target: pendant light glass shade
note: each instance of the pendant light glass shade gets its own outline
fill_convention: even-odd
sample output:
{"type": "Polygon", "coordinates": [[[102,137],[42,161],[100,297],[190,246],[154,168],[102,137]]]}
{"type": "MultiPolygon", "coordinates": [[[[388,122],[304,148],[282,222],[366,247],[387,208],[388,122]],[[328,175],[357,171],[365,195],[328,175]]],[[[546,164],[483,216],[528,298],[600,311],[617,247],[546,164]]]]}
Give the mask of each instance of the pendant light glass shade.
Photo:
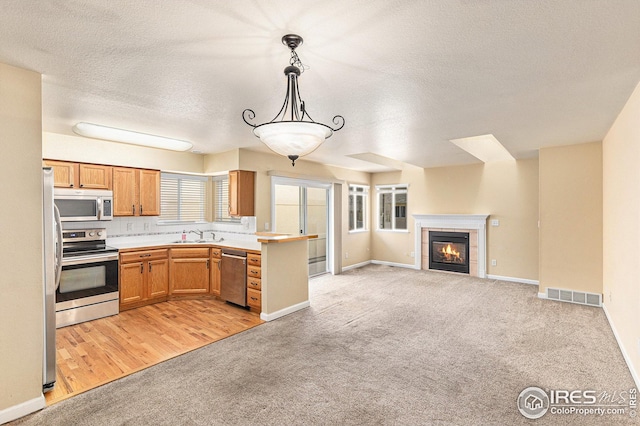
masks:
{"type": "Polygon", "coordinates": [[[273,151],[284,156],[296,155],[299,157],[306,155],[312,152],[322,144],[333,133],[332,129],[322,124],[309,122],[279,122],[267,123],[259,126],[254,129],[254,134],[273,151]]]}

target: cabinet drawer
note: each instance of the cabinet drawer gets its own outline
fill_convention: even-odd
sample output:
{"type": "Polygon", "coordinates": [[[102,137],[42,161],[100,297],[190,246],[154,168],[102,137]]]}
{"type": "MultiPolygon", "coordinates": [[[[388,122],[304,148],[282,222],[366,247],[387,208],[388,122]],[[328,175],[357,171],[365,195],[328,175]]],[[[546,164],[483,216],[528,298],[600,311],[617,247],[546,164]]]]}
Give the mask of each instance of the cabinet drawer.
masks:
{"type": "Polygon", "coordinates": [[[261,309],[261,291],[256,290],[252,289],[247,289],[247,305],[254,308],[261,309]]]}
{"type": "Polygon", "coordinates": [[[248,265],[259,266],[261,265],[261,255],[257,254],[248,253],[247,256],[247,263],[248,265]]]}
{"type": "Polygon", "coordinates": [[[261,278],[261,270],[260,266],[253,266],[249,265],[247,268],[247,277],[250,278],[261,278]]]}
{"type": "Polygon", "coordinates": [[[209,248],[171,248],[171,254],[172,258],[209,258],[209,248]]]}
{"type": "Polygon", "coordinates": [[[260,278],[256,278],[248,277],[247,280],[247,289],[261,290],[261,280],[260,278]]]}
{"type": "Polygon", "coordinates": [[[164,259],[168,257],[168,249],[159,249],[157,250],[149,250],[145,251],[133,252],[124,253],[120,254],[120,261],[123,263],[127,263],[145,261],[149,260],[164,259]]]}
{"type": "Polygon", "coordinates": [[[211,256],[215,258],[221,258],[221,248],[215,247],[213,248],[211,248],[211,256]]]}

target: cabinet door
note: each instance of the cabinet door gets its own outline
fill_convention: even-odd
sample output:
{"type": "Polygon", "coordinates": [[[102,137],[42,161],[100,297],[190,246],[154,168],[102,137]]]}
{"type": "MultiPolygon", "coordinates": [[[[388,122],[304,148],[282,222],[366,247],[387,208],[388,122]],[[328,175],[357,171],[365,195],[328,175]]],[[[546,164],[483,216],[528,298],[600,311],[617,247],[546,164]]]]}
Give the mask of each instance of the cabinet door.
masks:
{"type": "Polygon", "coordinates": [[[229,185],[228,190],[229,212],[229,216],[238,216],[239,207],[238,204],[238,183],[239,171],[229,171],[228,182],[229,185]]]}
{"type": "Polygon", "coordinates": [[[139,263],[121,264],[120,269],[120,304],[121,306],[142,301],[144,298],[144,262],[137,262],[139,263]]]}
{"type": "Polygon", "coordinates": [[[54,177],[54,186],[62,188],[73,188],[77,187],[78,171],[78,163],[58,161],[45,160],[43,165],[53,167],[54,177]]]}
{"type": "Polygon", "coordinates": [[[171,264],[171,294],[177,295],[182,294],[190,294],[209,293],[209,288],[210,272],[209,270],[210,258],[181,258],[179,259],[172,259],[171,264]]]}
{"type": "Polygon", "coordinates": [[[220,296],[220,279],[221,275],[220,270],[221,272],[220,265],[221,259],[212,256],[211,261],[211,282],[210,280],[211,293],[216,296],[220,296]]]}
{"type": "Polygon", "coordinates": [[[249,171],[236,170],[229,172],[229,212],[230,216],[254,216],[254,190],[255,172],[249,171]]]}
{"type": "Polygon", "coordinates": [[[149,293],[149,298],[165,297],[168,293],[169,283],[169,263],[168,259],[161,259],[147,262],[147,271],[148,273],[147,282],[149,293]]]}
{"type": "Polygon", "coordinates": [[[111,166],[96,165],[90,164],[85,164],[81,163],[79,166],[79,187],[86,189],[111,189],[112,174],[112,170],[111,166]]]}
{"type": "Polygon", "coordinates": [[[114,206],[113,213],[114,216],[132,216],[136,215],[137,209],[137,205],[136,188],[137,190],[136,175],[137,169],[127,168],[113,167],[112,171],[113,177],[113,202],[114,206]]]}
{"type": "Polygon", "coordinates": [[[144,216],[160,216],[160,172],[156,170],[139,170],[139,180],[140,184],[139,193],[139,215],[144,216]]]}

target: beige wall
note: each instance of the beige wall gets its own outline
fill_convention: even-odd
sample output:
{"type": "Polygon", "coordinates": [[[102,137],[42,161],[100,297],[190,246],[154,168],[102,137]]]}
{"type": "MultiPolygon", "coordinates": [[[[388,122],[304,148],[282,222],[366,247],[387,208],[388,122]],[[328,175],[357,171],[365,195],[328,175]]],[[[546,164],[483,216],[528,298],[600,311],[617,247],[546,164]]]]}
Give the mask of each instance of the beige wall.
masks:
{"type": "Polygon", "coordinates": [[[235,149],[226,152],[215,154],[209,154],[204,156],[204,173],[215,173],[223,171],[235,170],[239,170],[239,157],[240,149],[235,149]]]}
{"type": "Polygon", "coordinates": [[[300,240],[284,243],[263,243],[261,248],[262,264],[262,312],[266,314],[273,314],[281,310],[309,301],[308,269],[307,262],[308,240],[300,240]]]}
{"type": "Polygon", "coordinates": [[[585,291],[593,293],[602,293],[602,143],[592,143],[541,149],[539,154],[540,172],[540,283],[539,292],[544,293],[548,287],[585,291]]]}
{"type": "Polygon", "coordinates": [[[144,147],[121,143],[112,142],[76,136],[45,132],[43,135],[42,158],[112,165],[158,169],[166,171],[204,173],[204,155],[185,152],[180,152],[144,147]]]}
{"type": "Polygon", "coordinates": [[[2,199],[0,206],[0,232],[5,242],[0,246],[0,356],[0,413],[7,408],[42,396],[43,331],[43,274],[42,241],[41,84],[41,74],[0,64],[0,144],[2,151],[0,158],[0,192],[2,199]],[[19,235],[19,239],[10,238],[19,235]]]}
{"type": "MultiPolygon", "coordinates": [[[[264,224],[271,221],[271,183],[270,172],[280,176],[335,182],[342,182],[344,186],[342,193],[342,206],[348,206],[348,184],[353,183],[369,185],[370,174],[321,164],[302,160],[297,160],[294,168],[287,158],[278,155],[240,149],[240,169],[256,171],[256,213],[258,230],[264,230],[264,224]]],[[[349,234],[348,229],[347,213],[343,212],[342,229],[342,266],[345,267],[370,260],[370,233],[349,234]],[[349,259],[343,257],[345,252],[349,252],[349,259]]]]}
{"type": "MultiPolygon", "coordinates": [[[[489,214],[491,219],[498,219],[500,224],[497,228],[487,225],[487,274],[530,280],[538,280],[538,159],[425,169],[409,167],[400,172],[374,174],[372,178],[372,212],[378,208],[374,185],[389,184],[409,184],[408,208],[409,214],[489,214]],[[491,266],[490,259],[497,260],[497,266],[491,266]]],[[[372,259],[412,265],[415,259],[411,258],[411,253],[414,249],[414,219],[409,217],[407,233],[374,231],[372,235],[372,259]]],[[[373,229],[377,226],[374,212],[373,229]]]]}
{"type": "Polygon", "coordinates": [[[640,85],[639,84],[604,139],[603,144],[603,288],[605,307],[613,327],[617,332],[622,347],[635,373],[636,385],[640,385],[640,238],[640,85]]]}

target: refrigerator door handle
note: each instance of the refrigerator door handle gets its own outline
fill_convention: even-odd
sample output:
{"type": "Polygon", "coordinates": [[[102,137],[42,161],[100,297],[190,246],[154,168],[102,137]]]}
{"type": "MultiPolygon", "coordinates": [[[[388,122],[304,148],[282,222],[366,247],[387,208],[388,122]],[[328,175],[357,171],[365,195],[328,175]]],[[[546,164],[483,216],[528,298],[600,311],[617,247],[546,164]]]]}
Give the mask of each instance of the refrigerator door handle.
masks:
{"type": "Polygon", "coordinates": [[[55,291],[57,291],[59,286],[62,268],[62,264],[63,246],[62,242],[63,238],[61,220],[59,210],[54,203],[54,216],[56,231],[56,235],[57,239],[56,244],[55,263],[56,267],[55,272],[55,291]]]}

